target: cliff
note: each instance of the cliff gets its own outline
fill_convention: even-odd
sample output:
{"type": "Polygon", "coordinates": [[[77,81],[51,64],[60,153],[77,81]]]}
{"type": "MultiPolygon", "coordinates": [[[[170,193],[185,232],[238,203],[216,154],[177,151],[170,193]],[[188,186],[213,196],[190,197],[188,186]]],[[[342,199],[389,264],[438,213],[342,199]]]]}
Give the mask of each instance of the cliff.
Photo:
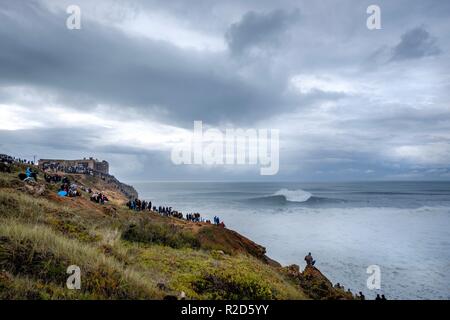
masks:
{"type": "Polygon", "coordinates": [[[86,184],[97,189],[106,189],[111,190],[115,192],[117,191],[121,193],[128,199],[134,199],[138,198],[138,194],[134,187],[121,182],[116,178],[112,175],[99,173],[100,172],[93,172],[93,176],[87,175],[70,175],[73,176],[77,176],[77,180],[81,180],[86,184]]]}
{"type": "Polygon", "coordinates": [[[153,212],[133,212],[124,205],[128,198],[138,196],[134,188],[123,184],[113,177],[105,177],[68,174],[68,178],[85,190],[89,188],[103,192],[111,200],[105,205],[90,201],[90,194],[82,190],[79,197],[59,197],[57,193],[59,184],[44,182],[43,172],[39,172],[37,181],[24,182],[17,178],[18,173],[26,171],[24,165],[14,164],[10,173],[0,173],[0,299],[160,299],[185,293],[188,299],[333,299],[352,298],[341,294],[317,269],[301,271],[294,266],[284,268],[266,256],[265,248],[231,230],[204,223],[195,223],[170,217],[163,217],[153,212]],[[67,269],[71,265],[80,266],[82,278],[81,290],[70,290],[66,289],[67,269]]]}

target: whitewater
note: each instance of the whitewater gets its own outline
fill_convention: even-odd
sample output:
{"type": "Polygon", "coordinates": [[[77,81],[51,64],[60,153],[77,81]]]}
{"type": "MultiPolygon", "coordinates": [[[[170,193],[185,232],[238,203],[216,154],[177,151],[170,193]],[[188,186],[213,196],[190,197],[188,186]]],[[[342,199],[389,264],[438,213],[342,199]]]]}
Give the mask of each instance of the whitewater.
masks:
{"type": "Polygon", "coordinates": [[[300,190],[294,190],[282,189],[273,194],[275,195],[273,196],[282,196],[286,201],[297,202],[304,202],[311,198],[312,194],[303,190],[299,189],[300,190]]]}

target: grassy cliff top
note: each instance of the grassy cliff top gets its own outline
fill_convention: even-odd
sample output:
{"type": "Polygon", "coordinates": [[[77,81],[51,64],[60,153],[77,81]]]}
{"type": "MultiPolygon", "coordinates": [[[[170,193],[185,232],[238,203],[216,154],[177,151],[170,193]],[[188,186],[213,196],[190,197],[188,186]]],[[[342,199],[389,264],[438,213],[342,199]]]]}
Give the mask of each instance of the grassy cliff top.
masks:
{"type": "Polygon", "coordinates": [[[43,172],[39,172],[38,182],[22,182],[17,174],[26,170],[24,165],[14,164],[11,173],[0,173],[0,299],[160,299],[185,292],[188,299],[343,299],[352,297],[335,288],[316,268],[301,273],[296,266],[282,267],[267,257],[263,247],[231,230],[203,223],[195,223],[170,217],[163,217],[156,213],[130,211],[125,205],[127,198],[118,188],[96,177],[67,174],[70,180],[82,186],[105,193],[110,200],[105,206],[90,201],[88,193],[81,191],[81,196],[73,198],[56,196],[59,184],[46,183],[43,178],[43,172]],[[81,268],[81,290],[66,289],[67,269],[71,264],[81,268]]]}

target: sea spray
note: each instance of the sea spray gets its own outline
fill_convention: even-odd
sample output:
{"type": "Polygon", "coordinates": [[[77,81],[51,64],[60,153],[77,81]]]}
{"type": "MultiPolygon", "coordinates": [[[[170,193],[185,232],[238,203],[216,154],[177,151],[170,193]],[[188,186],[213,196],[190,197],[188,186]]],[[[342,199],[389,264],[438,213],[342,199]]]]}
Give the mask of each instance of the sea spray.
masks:
{"type": "Polygon", "coordinates": [[[285,197],[286,201],[297,202],[305,202],[312,197],[312,194],[308,192],[301,189],[295,190],[294,190],[283,189],[279,190],[272,195],[277,196],[281,196],[285,197]]]}

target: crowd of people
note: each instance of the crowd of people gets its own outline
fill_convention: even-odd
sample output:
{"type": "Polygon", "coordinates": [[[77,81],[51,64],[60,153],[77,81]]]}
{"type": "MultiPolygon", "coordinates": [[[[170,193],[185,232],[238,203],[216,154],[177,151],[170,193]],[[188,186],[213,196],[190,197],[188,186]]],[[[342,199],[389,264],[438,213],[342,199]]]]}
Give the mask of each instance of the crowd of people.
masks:
{"type": "Polygon", "coordinates": [[[144,200],[142,201],[136,198],[136,199],[128,201],[128,203],[126,204],[129,209],[137,211],[146,211],[144,210],[152,211],[152,205],[151,201],[148,202],[144,200]]]}
{"type": "MultiPolygon", "coordinates": [[[[43,177],[46,182],[52,184],[60,184],[57,194],[62,197],[76,197],[81,196],[80,190],[90,194],[90,200],[100,204],[104,204],[109,201],[108,197],[104,194],[100,192],[94,192],[89,188],[82,186],[80,186],[73,182],[66,176],[62,176],[56,173],[52,174],[51,172],[61,172],[63,168],[56,163],[52,163],[44,169],[45,172],[43,177]]],[[[23,181],[27,181],[31,180],[38,181],[38,171],[30,167],[26,167],[25,173],[19,173],[19,178],[23,181]]],[[[2,163],[10,165],[15,162],[22,164],[27,164],[32,162],[21,159],[12,158],[12,157],[4,155],[0,155],[0,163],[2,163]]],[[[77,168],[64,168],[75,173],[83,173],[77,168]]]]}
{"type": "Polygon", "coordinates": [[[0,172],[12,173],[11,172],[11,166],[14,161],[12,157],[8,156],[9,155],[0,154],[0,172]]]}
{"type": "Polygon", "coordinates": [[[27,167],[25,173],[19,173],[18,177],[23,181],[28,181],[32,180],[37,181],[38,172],[35,170],[33,170],[29,167],[27,167]]]}
{"type": "Polygon", "coordinates": [[[201,217],[200,213],[189,213],[191,214],[186,214],[186,220],[193,222],[201,222],[201,217]]]}
{"type": "Polygon", "coordinates": [[[172,207],[162,207],[160,205],[157,209],[155,206],[153,211],[157,212],[162,215],[168,217],[173,217],[181,219],[183,219],[183,215],[182,212],[179,212],[175,210],[172,210],[172,207]]]}
{"type": "MultiPolygon", "coordinates": [[[[104,204],[109,201],[108,197],[101,192],[93,192],[90,188],[86,188],[70,182],[68,177],[57,174],[62,172],[76,174],[93,174],[92,169],[86,167],[81,165],[67,167],[58,162],[43,163],[44,179],[47,183],[61,184],[58,190],[58,195],[63,196],[76,197],[81,195],[79,189],[90,194],[90,200],[100,204],[104,204]]],[[[163,216],[184,219],[191,222],[198,222],[211,224],[211,220],[204,218],[198,212],[194,213],[188,213],[184,215],[181,211],[173,210],[172,207],[160,206],[159,207],[153,206],[151,201],[140,200],[136,199],[128,201],[127,206],[130,210],[139,211],[149,211],[156,212],[163,216]]],[[[34,165],[34,162],[19,158],[15,158],[5,155],[0,155],[0,171],[7,170],[6,166],[16,162],[22,164],[27,164],[34,165]]],[[[26,172],[19,174],[19,178],[24,181],[33,179],[37,182],[37,171],[32,169],[31,167],[27,167],[26,172]]],[[[212,223],[221,227],[225,227],[224,223],[218,216],[214,216],[212,223]]]]}
{"type": "MultiPolygon", "coordinates": [[[[201,217],[200,213],[188,213],[184,215],[181,211],[173,210],[172,207],[158,206],[160,207],[152,206],[152,201],[148,201],[137,199],[129,200],[126,205],[130,210],[139,211],[150,211],[158,213],[163,216],[168,217],[172,217],[180,219],[184,219],[191,222],[200,222],[207,223],[211,224],[211,220],[201,217]]],[[[213,223],[218,226],[225,227],[224,221],[223,223],[218,216],[214,216],[213,223]]]]}
{"type": "Polygon", "coordinates": [[[0,154],[0,161],[1,163],[12,164],[14,162],[14,158],[10,156],[4,154],[0,154]]]}
{"type": "Polygon", "coordinates": [[[102,205],[109,201],[108,197],[104,193],[100,192],[93,192],[91,188],[88,188],[84,186],[80,186],[75,183],[71,183],[68,177],[62,177],[56,178],[52,175],[49,180],[54,183],[55,179],[57,183],[59,181],[62,183],[58,191],[58,195],[62,196],[75,197],[81,196],[81,192],[79,190],[83,191],[90,194],[90,200],[94,202],[102,205]]]}
{"type": "Polygon", "coordinates": [[[52,163],[47,163],[43,164],[42,169],[46,172],[63,172],[64,170],[64,166],[57,162],[50,162],[52,163]]]}
{"type": "Polygon", "coordinates": [[[12,157],[8,155],[4,154],[0,154],[0,172],[11,173],[13,172],[12,167],[14,163],[20,164],[24,164],[29,165],[24,173],[23,172],[19,174],[19,178],[24,181],[34,180],[37,181],[37,177],[38,171],[31,169],[35,162],[19,158],[12,157]]]}
{"type": "Polygon", "coordinates": [[[44,173],[44,180],[48,183],[58,183],[62,181],[63,177],[57,174],[52,175],[47,173],[44,173]]]}
{"type": "Polygon", "coordinates": [[[31,166],[34,165],[34,161],[31,161],[19,158],[12,157],[8,155],[4,154],[0,154],[0,168],[2,172],[11,172],[11,166],[13,163],[26,164],[31,166]]]}
{"type": "Polygon", "coordinates": [[[100,192],[95,192],[90,196],[90,200],[94,202],[102,205],[109,201],[108,197],[104,194],[100,192]]]}
{"type": "MultiPolygon", "coordinates": [[[[32,166],[34,165],[34,161],[31,161],[19,158],[12,157],[8,155],[4,154],[0,154],[0,172],[12,173],[12,167],[13,163],[24,164],[32,166]]],[[[22,180],[28,179],[27,180],[31,179],[36,178],[34,174],[32,174],[37,172],[31,170],[29,167],[29,171],[27,168],[27,173],[23,173],[18,177],[22,180]]]]}
{"type": "Polygon", "coordinates": [[[34,161],[18,158],[12,157],[5,155],[1,155],[4,156],[5,156],[11,159],[11,163],[15,162],[20,164],[35,165],[34,161]]]}
{"type": "Polygon", "coordinates": [[[84,166],[79,165],[77,166],[70,166],[65,168],[65,172],[67,173],[78,174],[85,174],[92,175],[93,171],[93,170],[89,168],[84,166]]]}
{"type": "Polygon", "coordinates": [[[61,183],[62,181],[62,183],[58,191],[58,194],[61,196],[76,197],[81,196],[81,194],[78,190],[78,185],[74,183],[71,183],[67,177],[63,177],[61,183]]]}

